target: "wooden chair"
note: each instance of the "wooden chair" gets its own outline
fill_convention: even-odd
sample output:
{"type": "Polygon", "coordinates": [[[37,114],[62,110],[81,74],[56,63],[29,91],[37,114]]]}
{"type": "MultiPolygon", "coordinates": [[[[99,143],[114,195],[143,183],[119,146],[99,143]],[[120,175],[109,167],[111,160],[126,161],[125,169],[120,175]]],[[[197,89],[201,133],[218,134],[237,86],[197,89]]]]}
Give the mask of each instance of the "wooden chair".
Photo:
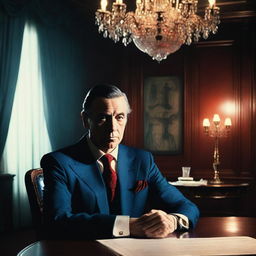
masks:
{"type": "Polygon", "coordinates": [[[25,183],[31,210],[33,224],[35,227],[38,232],[41,228],[42,222],[43,200],[44,179],[43,173],[43,169],[39,168],[37,169],[33,169],[26,172],[25,177],[25,183]]]}

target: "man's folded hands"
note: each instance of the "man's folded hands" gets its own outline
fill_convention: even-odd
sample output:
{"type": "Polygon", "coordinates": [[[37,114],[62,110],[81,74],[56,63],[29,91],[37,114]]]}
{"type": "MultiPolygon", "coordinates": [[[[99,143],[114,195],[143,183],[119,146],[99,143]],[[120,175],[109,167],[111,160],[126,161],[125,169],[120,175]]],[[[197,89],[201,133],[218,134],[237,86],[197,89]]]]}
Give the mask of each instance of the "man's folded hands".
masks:
{"type": "Polygon", "coordinates": [[[177,220],[175,216],[168,214],[162,210],[158,210],[152,209],[150,212],[145,214],[138,218],[130,218],[130,232],[131,236],[137,237],[158,238],[163,238],[167,237],[170,233],[174,232],[177,228],[177,220]]]}

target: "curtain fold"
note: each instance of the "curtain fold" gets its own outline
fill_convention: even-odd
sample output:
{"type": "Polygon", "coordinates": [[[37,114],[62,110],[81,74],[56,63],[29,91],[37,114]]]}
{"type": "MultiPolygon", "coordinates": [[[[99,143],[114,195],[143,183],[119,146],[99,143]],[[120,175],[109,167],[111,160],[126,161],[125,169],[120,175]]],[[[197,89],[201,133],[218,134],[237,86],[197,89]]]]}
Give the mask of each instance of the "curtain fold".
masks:
{"type": "MultiPolygon", "coordinates": [[[[14,219],[15,227],[23,227],[30,224],[29,210],[24,181],[24,173],[30,168],[39,167],[39,162],[42,155],[48,152],[76,141],[84,132],[80,116],[81,105],[87,89],[90,85],[86,84],[87,76],[85,69],[88,65],[85,56],[85,40],[80,39],[81,33],[77,31],[76,22],[80,22],[78,17],[76,18],[72,9],[68,10],[65,2],[73,2],[68,0],[63,1],[64,5],[63,9],[58,8],[61,4],[60,0],[53,4],[49,1],[39,0],[0,0],[0,161],[0,172],[6,172],[15,173],[14,190],[14,219]],[[19,148],[12,143],[7,137],[8,132],[11,139],[14,134],[25,138],[25,134],[20,136],[21,124],[28,126],[23,130],[31,134],[29,122],[25,121],[23,113],[18,110],[22,108],[13,106],[16,87],[20,65],[22,42],[25,22],[29,18],[33,20],[37,29],[39,46],[38,59],[41,70],[42,88],[44,109],[50,141],[48,145],[52,144],[52,149],[50,147],[39,148],[35,146],[46,142],[47,138],[41,131],[42,123],[38,121],[34,126],[41,135],[35,135],[32,142],[26,141],[26,145],[19,148]],[[10,132],[10,121],[11,115],[21,118],[16,126],[11,124],[14,128],[10,132]],[[6,139],[10,141],[7,148],[6,139]],[[73,19],[70,19],[71,11],[73,19]],[[23,158],[21,162],[18,156],[23,158]],[[28,155],[32,157],[32,162],[28,155]],[[50,6],[54,7],[51,11],[50,6]]],[[[39,113],[26,97],[30,95],[31,100],[36,101],[31,88],[26,94],[22,88],[21,105],[29,105],[29,109],[36,115],[39,113]]],[[[21,66],[28,66],[28,70],[20,75],[21,78],[28,77],[35,74],[34,69],[37,65],[28,65],[23,63],[21,66]]],[[[27,52],[22,58],[30,61],[30,57],[27,52]]],[[[38,82],[32,81],[33,86],[38,82]]],[[[23,80],[18,84],[25,84],[23,80]]],[[[39,104],[37,99],[35,106],[39,104]]],[[[80,26],[81,31],[85,28],[80,26]]],[[[15,140],[20,142],[19,138],[15,140]]]]}
{"type": "Polygon", "coordinates": [[[78,140],[83,132],[83,128],[80,116],[81,106],[87,87],[84,66],[85,67],[82,47],[77,42],[78,40],[65,31],[60,28],[57,30],[50,27],[42,26],[38,25],[38,30],[41,64],[44,95],[44,110],[46,118],[48,131],[53,150],[60,148],[78,140]]]}
{"type": "Polygon", "coordinates": [[[3,169],[16,175],[15,176],[13,189],[14,195],[14,210],[13,214],[15,227],[24,227],[30,225],[30,211],[24,181],[25,174],[28,170],[39,167],[42,155],[50,151],[51,147],[45,121],[43,110],[42,83],[40,61],[38,52],[38,45],[37,32],[32,22],[28,21],[25,26],[24,32],[19,71],[10,122],[7,139],[3,153],[3,169]]]}
{"type": "Polygon", "coordinates": [[[0,139],[0,158],[5,144],[9,124],[19,65],[23,31],[25,21],[29,17],[35,21],[38,29],[41,54],[45,109],[52,146],[56,149],[73,141],[83,132],[79,114],[81,107],[81,103],[87,88],[92,86],[85,83],[87,78],[83,69],[87,65],[84,50],[86,46],[83,43],[87,20],[85,13],[87,12],[87,4],[82,0],[59,0],[55,1],[47,0],[0,0],[0,59],[1,63],[0,72],[0,130],[1,134],[0,139]],[[60,102],[56,107],[56,98],[60,102]]]}
{"type": "Polygon", "coordinates": [[[17,79],[19,67],[21,51],[23,34],[25,21],[25,17],[16,17],[14,18],[7,15],[1,15],[0,32],[0,92],[0,158],[2,155],[8,131],[13,102],[17,79]]]}

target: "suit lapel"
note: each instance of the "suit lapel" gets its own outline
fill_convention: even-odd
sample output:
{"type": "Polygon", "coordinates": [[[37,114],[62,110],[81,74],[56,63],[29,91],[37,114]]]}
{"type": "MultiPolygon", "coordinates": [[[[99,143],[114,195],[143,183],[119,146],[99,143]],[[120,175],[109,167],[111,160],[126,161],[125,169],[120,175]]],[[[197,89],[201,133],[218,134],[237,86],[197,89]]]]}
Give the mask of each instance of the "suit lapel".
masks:
{"type": "Polygon", "coordinates": [[[104,182],[102,176],[102,175],[97,165],[97,163],[96,163],[89,165],[85,165],[83,164],[77,168],[73,169],[76,173],[87,186],[95,193],[97,200],[98,206],[100,213],[105,214],[109,214],[109,208],[107,196],[104,182]]]}
{"type": "Polygon", "coordinates": [[[122,210],[122,215],[130,215],[132,211],[132,209],[134,197],[133,187],[135,183],[136,179],[136,174],[133,162],[134,164],[134,155],[129,153],[129,151],[122,145],[119,146],[118,157],[118,161],[117,165],[118,171],[118,176],[120,187],[121,211],[122,210]]]}
{"type": "Polygon", "coordinates": [[[105,214],[109,214],[109,207],[108,202],[107,195],[104,183],[103,178],[97,163],[89,149],[85,137],[74,147],[73,155],[73,159],[75,155],[76,165],[71,167],[73,170],[90,189],[95,193],[97,200],[100,213],[105,214]]]}

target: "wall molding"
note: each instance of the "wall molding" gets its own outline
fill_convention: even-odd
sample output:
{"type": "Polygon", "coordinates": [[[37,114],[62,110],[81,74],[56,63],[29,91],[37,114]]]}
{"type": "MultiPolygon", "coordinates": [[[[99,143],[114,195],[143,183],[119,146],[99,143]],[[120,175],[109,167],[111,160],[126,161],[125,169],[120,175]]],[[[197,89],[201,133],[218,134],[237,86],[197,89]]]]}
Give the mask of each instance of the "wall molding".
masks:
{"type": "Polygon", "coordinates": [[[224,47],[228,46],[229,47],[234,45],[234,40],[217,40],[215,41],[202,41],[195,43],[195,45],[197,48],[204,47],[224,47]]]}

